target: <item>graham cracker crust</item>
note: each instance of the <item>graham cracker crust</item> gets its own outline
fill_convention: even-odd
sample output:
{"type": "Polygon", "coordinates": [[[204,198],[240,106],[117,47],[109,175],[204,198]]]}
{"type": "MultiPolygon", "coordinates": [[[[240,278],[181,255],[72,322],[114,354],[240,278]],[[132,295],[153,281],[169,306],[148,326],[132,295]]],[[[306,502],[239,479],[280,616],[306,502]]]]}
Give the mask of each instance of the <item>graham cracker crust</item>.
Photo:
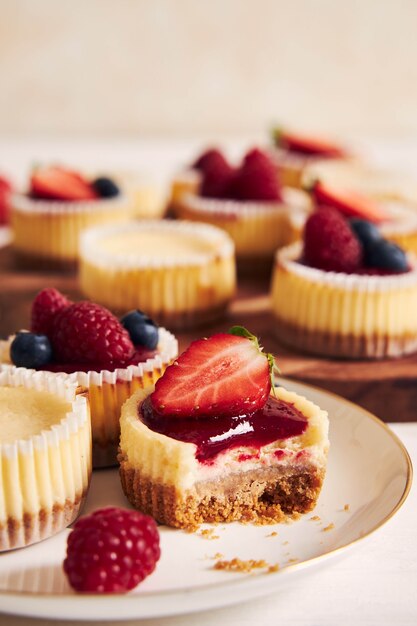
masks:
{"type": "Polygon", "coordinates": [[[343,335],[334,333],[313,331],[288,323],[276,316],[274,330],[276,336],[283,344],[298,349],[303,352],[344,359],[380,359],[390,357],[394,358],[413,353],[417,351],[417,336],[406,335],[402,336],[395,336],[381,335],[376,333],[366,336],[343,335]]]}
{"type": "Polygon", "coordinates": [[[87,489],[83,494],[76,496],[74,501],[67,499],[63,505],[55,504],[50,512],[44,508],[36,514],[25,513],[22,519],[17,519],[13,517],[9,517],[5,523],[0,523],[0,552],[13,549],[19,548],[44,540],[66,528],[76,519],[80,512],[87,493],[87,489]]]}
{"type": "Polygon", "coordinates": [[[194,529],[202,523],[220,523],[237,521],[261,524],[272,524],[296,518],[314,508],[323,483],[325,471],[312,465],[294,468],[290,470],[278,467],[264,468],[233,474],[217,480],[196,483],[191,491],[183,493],[174,486],[155,482],[130,465],[120,453],[119,457],[121,482],[126,497],[134,507],[153,517],[162,524],[179,528],[194,529]]]}
{"type": "MultiPolygon", "coordinates": [[[[155,311],[150,313],[155,321],[160,325],[173,330],[184,330],[196,328],[210,324],[220,319],[226,315],[227,309],[229,304],[229,300],[206,309],[197,310],[175,311],[170,312],[162,311],[155,311]]],[[[118,315],[122,315],[126,313],[125,309],[111,309],[118,315]]]]}

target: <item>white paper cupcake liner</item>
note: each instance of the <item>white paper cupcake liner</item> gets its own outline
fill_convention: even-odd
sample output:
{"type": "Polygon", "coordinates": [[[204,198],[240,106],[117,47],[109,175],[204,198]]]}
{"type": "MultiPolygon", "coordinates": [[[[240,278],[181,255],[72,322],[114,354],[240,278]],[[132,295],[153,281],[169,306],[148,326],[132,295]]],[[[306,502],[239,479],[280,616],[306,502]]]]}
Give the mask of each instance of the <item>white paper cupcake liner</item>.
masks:
{"type": "Polygon", "coordinates": [[[10,443],[0,443],[0,454],[2,469],[0,476],[0,551],[20,547],[45,539],[68,526],[77,516],[85,498],[91,474],[91,428],[87,398],[77,393],[77,386],[62,377],[46,372],[37,372],[23,368],[1,367],[0,376],[0,386],[24,387],[29,390],[44,391],[59,397],[71,404],[71,409],[60,422],[36,435],[10,443]]]}

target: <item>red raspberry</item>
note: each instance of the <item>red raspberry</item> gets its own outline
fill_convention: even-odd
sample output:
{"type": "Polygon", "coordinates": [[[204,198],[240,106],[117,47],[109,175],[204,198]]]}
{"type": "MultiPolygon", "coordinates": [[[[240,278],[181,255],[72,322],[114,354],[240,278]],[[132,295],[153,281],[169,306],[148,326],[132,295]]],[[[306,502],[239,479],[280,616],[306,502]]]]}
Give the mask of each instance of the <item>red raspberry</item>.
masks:
{"type": "Polygon", "coordinates": [[[327,207],[321,208],[310,216],[305,224],[304,237],[304,259],[307,264],[313,267],[327,271],[354,273],[362,267],[363,259],[363,249],[358,239],[343,216],[335,210],[327,207]]]}
{"type": "Polygon", "coordinates": [[[216,165],[219,163],[222,165],[227,162],[220,150],[212,148],[207,150],[200,155],[197,160],[193,163],[192,168],[203,172],[212,165],[216,165]]]}
{"type": "Polygon", "coordinates": [[[57,290],[53,288],[46,288],[39,292],[32,303],[31,318],[31,331],[35,333],[44,334],[50,337],[52,333],[52,324],[57,313],[71,304],[71,302],[62,294],[57,290]]]}
{"type": "Polygon", "coordinates": [[[276,167],[270,157],[265,153],[258,149],[253,149],[247,153],[240,168],[238,169],[230,192],[232,197],[239,200],[270,201],[281,201],[282,197],[279,180],[276,167]]]}
{"type": "Polygon", "coordinates": [[[73,304],[59,312],[55,318],[51,340],[55,361],[65,363],[80,363],[100,365],[104,368],[116,366],[129,360],[133,356],[134,348],[128,332],[123,327],[117,318],[107,309],[97,304],[87,301],[82,301],[73,304]]]}
{"type": "Polygon", "coordinates": [[[202,196],[216,198],[227,198],[229,189],[235,170],[230,165],[221,152],[215,149],[211,149],[202,154],[193,165],[193,169],[197,169],[201,172],[203,177],[200,192],[202,196]]]}
{"type": "Polygon", "coordinates": [[[119,593],[131,590],[154,571],[156,564],[160,557],[159,534],[156,523],[152,518],[137,511],[113,507],[98,509],[90,515],[82,517],[77,521],[68,537],[66,558],[63,567],[71,585],[77,591],[96,593],[119,593]]]}

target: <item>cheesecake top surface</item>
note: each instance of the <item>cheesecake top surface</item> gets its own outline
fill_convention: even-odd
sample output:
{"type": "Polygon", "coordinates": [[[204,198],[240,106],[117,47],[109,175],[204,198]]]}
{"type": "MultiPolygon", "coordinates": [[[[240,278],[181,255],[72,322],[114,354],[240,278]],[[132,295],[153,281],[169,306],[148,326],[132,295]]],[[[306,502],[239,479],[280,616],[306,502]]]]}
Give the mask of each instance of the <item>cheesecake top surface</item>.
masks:
{"type": "Polygon", "coordinates": [[[191,255],[212,254],[217,248],[216,242],[212,240],[207,240],[192,234],[178,232],[174,233],[167,231],[144,231],[128,232],[106,236],[102,238],[98,245],[101,251],[111,254],[124,256],[126,253],[135,254],[141,257],[145,256],[151,259],[157,259],[165,255],[175,256],[178,259],[186,259],[191,255]]]}
{"type": "Polygon", "coordinates": [[[20,439],[27,439],[38,434],[54,425],[59,424],[71,409],[71,403],[48,392],[29,389],[22,387],[1,386],[0,391],[0,444],[12,443],[20,439]]]}

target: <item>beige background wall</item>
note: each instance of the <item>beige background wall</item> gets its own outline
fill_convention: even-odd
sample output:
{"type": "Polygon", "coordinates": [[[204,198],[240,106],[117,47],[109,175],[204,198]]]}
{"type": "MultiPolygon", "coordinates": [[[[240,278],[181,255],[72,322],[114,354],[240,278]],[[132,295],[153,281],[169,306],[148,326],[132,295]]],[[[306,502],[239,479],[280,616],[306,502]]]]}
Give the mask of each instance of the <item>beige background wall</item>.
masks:
{"type": "Polygon", "coordinates": [[[417,0],[0,0],[0,135],[49,135],[122,134],[133,136],[189,136],[196,132],[209,134],[257,132],[277,120],[312,129],[398,136],[417,132],[417,0]]]}

